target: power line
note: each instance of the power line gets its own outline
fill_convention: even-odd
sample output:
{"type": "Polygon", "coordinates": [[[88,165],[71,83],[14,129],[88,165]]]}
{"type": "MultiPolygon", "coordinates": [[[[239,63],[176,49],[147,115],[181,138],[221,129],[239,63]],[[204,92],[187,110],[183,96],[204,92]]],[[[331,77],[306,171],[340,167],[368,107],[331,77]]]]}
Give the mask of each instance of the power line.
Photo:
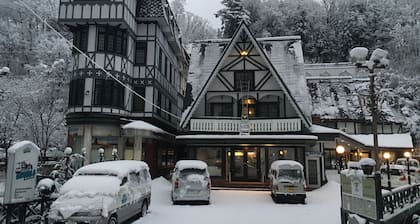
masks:
{"type": "Polygon", "coordinates": [[[113,79],[118,83],[143,100],[147,103],[167,114],[179,120],[180,120],[180,117],[173,113],[166,110],[155,104],[139,94],[135,91],[129,86],[120,81],[120,80],[110,73],[97,63],[89,57],[82,51],[60,33],[56,30],[44,19],[36,12],[29,6],[24,2],[19,0],[16,0],[16,4],[20,3],[20,4],[26,8],[36,17],[49,28],[56,34],[61,38],[65,40],[69,45],[91,62],[101,70],[109,77],[113,79]]]}

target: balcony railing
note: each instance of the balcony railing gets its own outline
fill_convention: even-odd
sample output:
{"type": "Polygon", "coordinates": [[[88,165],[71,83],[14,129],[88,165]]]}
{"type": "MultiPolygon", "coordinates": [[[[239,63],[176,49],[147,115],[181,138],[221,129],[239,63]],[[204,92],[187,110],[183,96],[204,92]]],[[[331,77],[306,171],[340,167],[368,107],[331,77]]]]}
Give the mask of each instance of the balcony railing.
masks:
{"type": "MultiPolygon", "coordinates": [[[[263,132],[296,132],[301,131],[301,119],[259,119],[257,120],[248,120],[249,124],[250,132],[260,133],[263,132]]],[[[241,122],[245,122],[238,119],[231,118],[233,119],[191,119],[190,129],[191,131],[206,132],[241,132],[241,122]]]]}

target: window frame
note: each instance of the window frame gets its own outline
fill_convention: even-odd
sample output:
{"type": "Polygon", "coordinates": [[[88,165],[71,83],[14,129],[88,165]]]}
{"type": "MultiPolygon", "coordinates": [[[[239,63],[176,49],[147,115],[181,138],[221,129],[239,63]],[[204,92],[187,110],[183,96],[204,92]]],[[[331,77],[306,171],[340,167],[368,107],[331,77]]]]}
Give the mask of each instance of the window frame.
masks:
{"type": "Polygon", "coordinates": [[[234,87],[235,91],[241,91],[241,84],[240,86],[241,81],[250,81],[249,89],[250,91],[254,91],[255,89],[255,73],[254,71],[250,71],[244,70],[246,71],[235,71],[234,74],[234,87]],[[242,79],[245,77],[247,79],[242,79]]]}
{"type": "Polygon", "coordinates": [[[147,41],[136,41],[136,46],[135,61],[135,65],[139,66],[143,66],[147,64],[147,55],[148,53],[147,44],[148,46],[147,41]],[[142,58],[138,58],[141,56],[137,53],[139,52],[144,52],[142,58]]]}
{"type": "Polygon", "coordinates": [[[122,29],[118,26],[102,25],[98,25],[97,27],[96,48],[97,52],[109,53],[126,57],[127,53],[128,33],[126,29],[122,29]]]}

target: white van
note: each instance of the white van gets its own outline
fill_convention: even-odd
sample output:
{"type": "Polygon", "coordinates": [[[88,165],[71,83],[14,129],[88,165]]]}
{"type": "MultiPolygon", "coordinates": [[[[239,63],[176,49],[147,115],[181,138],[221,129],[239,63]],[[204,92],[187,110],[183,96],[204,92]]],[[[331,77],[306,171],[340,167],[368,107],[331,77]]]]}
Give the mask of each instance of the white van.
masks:
{"type": "Polygon", "coordinates": [[[177,162],[174,169],[171,173],[172,177],[172,189],[171,194],[172,200],[174,204],[184,201],[196,201],[203,202],[209,204],[210,200],[211,182],[207,164],[205,162],[198,160],[182,160],[177,162]]]}
{"type": "Polygon", "coordinates": [[[72,178],[61,187],[58,199],[52,205],[48,216],[50,223],[99,223],[114,224],[121,223],[129,219],[138,214],[142,216],[146,214],[150,204],[151,196],[151,179],[148,165],[140,161],[111,161],[88,165],[79,169],[72,178]]]}
{"type": "Polygon", "coordinates": [[[291,160],[277,160],[272,163],[269,172],[270,185],[271,191],[271,195],[273,199],[276,203],[284,201],[290,201],[297,202],[305,204],[306,195],[305,188],[305,181],[304,177],[303,166],[298,162],[291,160]]]}

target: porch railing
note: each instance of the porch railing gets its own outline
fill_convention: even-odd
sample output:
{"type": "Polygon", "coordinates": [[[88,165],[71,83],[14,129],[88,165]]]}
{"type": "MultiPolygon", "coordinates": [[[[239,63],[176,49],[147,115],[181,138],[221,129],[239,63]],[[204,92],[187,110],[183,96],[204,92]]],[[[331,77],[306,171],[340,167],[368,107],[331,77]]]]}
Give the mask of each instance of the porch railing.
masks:
{"type": "MultiPolygon", "coordinates": [[[[249,120],[250,132],[287,132],[296,132],[301,131],[301,119],[259,119],[257,120],[249,120]]],[[[208,132],[240,132],[241,119],[229,119],[223,118],[225,119],[191,119],[190,129],[191,131],[208,132]]]]}

